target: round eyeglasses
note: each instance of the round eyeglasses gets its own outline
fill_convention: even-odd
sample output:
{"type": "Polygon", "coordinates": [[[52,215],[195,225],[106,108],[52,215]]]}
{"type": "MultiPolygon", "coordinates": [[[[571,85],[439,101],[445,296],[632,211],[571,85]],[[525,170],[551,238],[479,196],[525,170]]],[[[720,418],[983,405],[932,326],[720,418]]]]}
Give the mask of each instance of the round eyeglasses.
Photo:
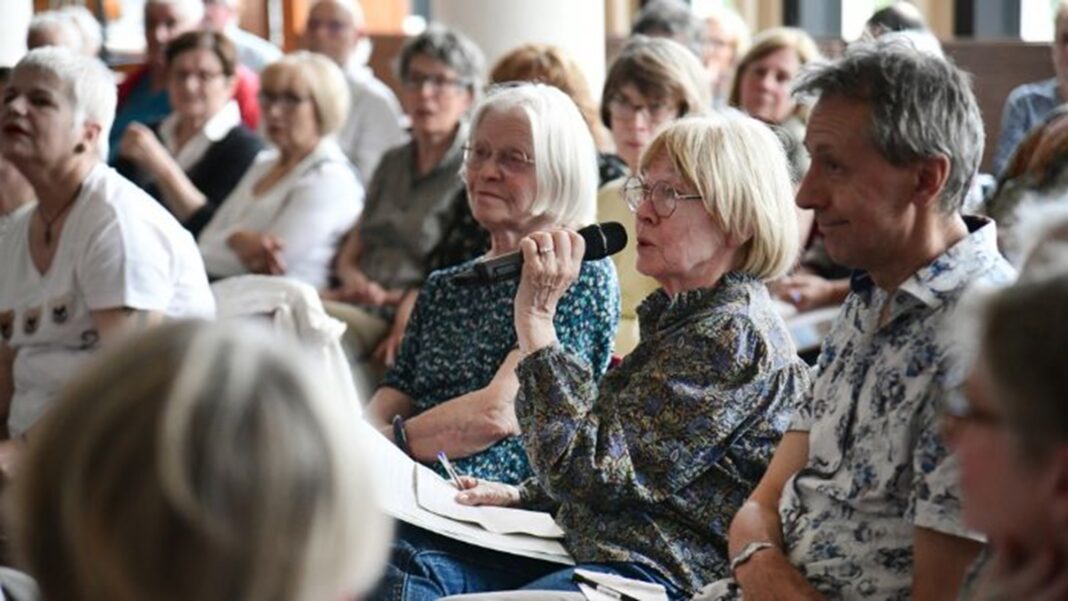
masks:
{"type": "Polygon", "coordinates": [[[651,200],[654,211],[659,217],[665,218],[669,217],[675,212],[678,200],[703,200],[703,196],[699,194],[682,194],[666,181],[660,181],[651,186],[646,186],[644,181],[640,177],[632,176],[625,181],[622,191],[623,198],[632,212],[638,212],[641,204],[647,198],[651,200]]]}

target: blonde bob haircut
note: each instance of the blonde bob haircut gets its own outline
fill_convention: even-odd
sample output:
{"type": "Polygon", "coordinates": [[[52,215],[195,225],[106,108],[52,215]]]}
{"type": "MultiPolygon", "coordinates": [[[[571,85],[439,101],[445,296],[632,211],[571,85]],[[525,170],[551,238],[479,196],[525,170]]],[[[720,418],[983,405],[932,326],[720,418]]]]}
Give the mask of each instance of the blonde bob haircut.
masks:
{"type": "MultiPolygon", "coordinates": [[[[480,137],[492,139],[494,132],[480,132],[480,123],[488,112],[518,112],[525,116],[530,128],[537,190],[531,212],[534,216],[548,215],[556,225],[577,228],[594,222],[596,214],[597,191],[599,179],[595,148],[592,136],[576,104],[562,91],[554,86],[538,83],[518,83],[492,88],[476,108],[472,120],[469,143],[474,144],[480,137]]],[[[466,179],[466,163],[461,169],[461,177],[466,179]]]]}
{"type": "Polygon", "coordinates": [[[350,90],[344,75],[338,66],[326,56],[308,51],[300,50],[286,55],[266,67],[260,77],[262,88],[263,83],[286,75],[297,74],[308,86],[319,124],[319,134],[324,137],[339,130],[347,118],[350,105],[350,90]]]}
{"type": "MultiPolygon", "coordinates": [[[[752,44],[744,55],[738,62],[732,82],[728,102],[731,107],[740,108],[741,83],[746,71],[752,64],[781,49],[788,48],[794,50],[802,67],[816,61],[822,60],[822,55],[812,37],[806,31],[793,27],[777,27],[762,31],[753,37],[752,44]]],[[[809,107],[799,102],[796,106],[793,115],[807,123],[809,107]]]]}
{"type": "Polygon", "coordinates": [[[776,136],[765,124],[743,115],[725,114],[720,116],[685,118],[670,125],[653,140],[641,157],[640,168],[643,173],[651,163],[662,158],[667,159],[680,177],[703,197],[703,204],[713,220],[726,236],[741,242],[736,269],[762,279],[770,279],[783,275],[794,266],[799,252],[799,234],[787,161],[783,148],[776,136]]]}
{"type": "Polygon", "coordinates": [[[391,527],[374,505],[368,459],[349,429],[358,418],[318,386],[315,370],[290,343],[251,323],[172,322],[129,340],[95,360],[67,386],[58,403],[35,430],[8,509],[19,564],[38,580],[44,599],[71,601],[183,601],[321,601],[364,592],[374,584],[386,559],[391,527]]]}

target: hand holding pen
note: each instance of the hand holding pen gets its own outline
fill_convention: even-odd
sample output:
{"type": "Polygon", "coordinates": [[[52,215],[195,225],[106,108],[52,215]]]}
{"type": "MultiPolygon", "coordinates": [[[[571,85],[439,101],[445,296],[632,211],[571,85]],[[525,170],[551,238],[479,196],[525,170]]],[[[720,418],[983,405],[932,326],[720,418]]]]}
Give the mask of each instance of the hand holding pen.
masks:
{"type": "Polygon", "coordinates": [[[449,474],[453,484],[460,492],[456,497],[456,501],[461,504],[474,506],[483,505],[510,507],[518,506],[520,501],[519,489],[512,485],[478,479],[473,477],[460,475],[442,451],[438,453],[438,459],[445,471],[449,474]]]}

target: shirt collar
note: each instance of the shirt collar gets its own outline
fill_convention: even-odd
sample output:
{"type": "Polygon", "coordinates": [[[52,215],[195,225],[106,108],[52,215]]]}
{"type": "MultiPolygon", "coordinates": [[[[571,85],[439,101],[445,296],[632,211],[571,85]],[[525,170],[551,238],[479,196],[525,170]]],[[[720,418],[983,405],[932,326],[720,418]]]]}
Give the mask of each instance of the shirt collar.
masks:
{"type": "MultiPolygon", "coordinates": [[[[211,143],[218,142],[228,134],[232,128],[241,125],[240,111],[236,101],[231,100],[205,123],[201,130],[196,135],[202,135],[211,143]]],[[[165,146],[172,154],[176,154],[175,132],[179,117],[173,110],[160,124],[159,131],[161,140],[165,146]]]]}

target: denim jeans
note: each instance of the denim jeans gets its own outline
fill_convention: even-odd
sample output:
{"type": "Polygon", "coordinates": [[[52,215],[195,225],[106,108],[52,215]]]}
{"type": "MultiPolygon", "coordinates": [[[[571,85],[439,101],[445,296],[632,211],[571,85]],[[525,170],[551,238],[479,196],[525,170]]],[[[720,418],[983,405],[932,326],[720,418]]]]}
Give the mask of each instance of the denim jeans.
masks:
{"type": "Polygon", "coordinates": [[[653,569],[636,563],[593,563],[570,566],[513,555],[471,545],[400,522],[385,575],[368,599],[376,601],[412,601],[435,600],[448,595],[522,589],[579,591],[570,578],[576,567],[599,572],[605,572],[663,585],[670,599],[684,599],[688,596],[669,580],[653,569]]]}

